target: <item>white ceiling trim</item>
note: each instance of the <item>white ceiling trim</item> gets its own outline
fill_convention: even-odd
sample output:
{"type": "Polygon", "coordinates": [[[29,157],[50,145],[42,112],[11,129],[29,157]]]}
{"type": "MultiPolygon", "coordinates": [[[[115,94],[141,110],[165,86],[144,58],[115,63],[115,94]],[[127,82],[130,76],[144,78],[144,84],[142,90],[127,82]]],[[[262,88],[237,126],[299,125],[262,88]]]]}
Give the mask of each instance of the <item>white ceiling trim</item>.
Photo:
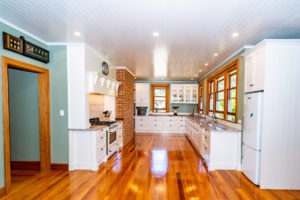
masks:
{"type": "Polygon", "coordinates": [[[240,52],[245,49],[250,49],[256,45],[244,45],[228,57],[225,59],[219,64],[215,67],[211,69],[211,70],[204,74],[202,78],[199,80],[201,81],[208,77],[208,76],[216,70],[227,62],[240,52]]]}
{"type": "Polygon", "coordinates": [[[124,69],[128,71],[129,73],[135,77],[135,74],[129,69],[125,66],[116,66],[115,69],[124,69]]]}
{"type": "Polygon", "coordinates": [[[38,41],[47,45],[49,45],[47,44],[49,43],[44,40],[40,38],[35,35],[34,35],[23,29],[18,26],[15,25],[4,19],[0,17],[0,22],[1,22],[21,32],[29,36],[38,41]]]}

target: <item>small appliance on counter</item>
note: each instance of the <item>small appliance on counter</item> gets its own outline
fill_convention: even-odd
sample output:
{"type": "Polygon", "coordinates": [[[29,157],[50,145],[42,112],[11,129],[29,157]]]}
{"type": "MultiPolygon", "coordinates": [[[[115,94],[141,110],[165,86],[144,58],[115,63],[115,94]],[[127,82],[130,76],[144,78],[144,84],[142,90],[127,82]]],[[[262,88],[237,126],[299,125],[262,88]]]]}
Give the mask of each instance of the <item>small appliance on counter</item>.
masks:
{"type": "Polygon", "coordinates": [[[137,116],[146,116],[147,114],[148,107],[136,107],[137,111],[137,116]]]}
{"type": "Polygon", "coordinates": [[[178,115],[178,109],[179,107],[178,106],[174,106],[173,108],[172,106],[174,115],[178,115]]]}
{"type": "Polygon", "coordinates": [[[110,119],[110,117],[111,111],[104,111],[103,113],[104,115],[104,119],[105,117],[104,121],[109,121],[110,119]]]}

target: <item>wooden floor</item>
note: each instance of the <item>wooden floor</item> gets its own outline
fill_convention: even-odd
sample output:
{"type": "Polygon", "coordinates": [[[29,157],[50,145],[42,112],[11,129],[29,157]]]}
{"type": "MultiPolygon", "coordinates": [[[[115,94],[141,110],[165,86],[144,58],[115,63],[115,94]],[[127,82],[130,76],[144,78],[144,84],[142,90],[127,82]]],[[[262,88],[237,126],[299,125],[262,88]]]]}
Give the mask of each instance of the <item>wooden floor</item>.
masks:
{"type": "Polygon", "coordinates": [[[201,159],[194,151],[187,139],[183,136],[138,135],[136,137],[136,146],[132,145],[128,146],[120,153],[116,154],[105,164],[101,165],[99,171],[95,172],[85,171],[74,171],[72,172],[55,170],[45,173],[33,173],[26,176],[21,176],[15,173],[12,178],[13,182],[10,194],[2,199],[96,199],[115,200],[124,199],[128,200],[135,199],[139,199],[143,200],[150,199],[168,199],[172,200],[181,199],[199,200],[212,199],[220,200],[249,199],[279,199],[283,200],[294,199],[300,199],[300,191],[266,190],[261,190],[250,182],[241,172],[233,171],[216,171],[208,173],[201,159]]]}

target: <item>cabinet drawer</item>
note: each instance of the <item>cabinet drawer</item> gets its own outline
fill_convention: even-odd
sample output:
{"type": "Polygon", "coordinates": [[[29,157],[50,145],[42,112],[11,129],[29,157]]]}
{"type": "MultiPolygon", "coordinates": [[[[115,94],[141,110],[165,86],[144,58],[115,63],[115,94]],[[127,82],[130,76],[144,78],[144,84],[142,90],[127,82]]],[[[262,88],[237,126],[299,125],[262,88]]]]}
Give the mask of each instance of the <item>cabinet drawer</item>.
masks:
{"type": "Polygon", "coordinates": [[[203,134],[203,141],[208,147],[210,144],[210,136],[207,134],[203,134]]]}

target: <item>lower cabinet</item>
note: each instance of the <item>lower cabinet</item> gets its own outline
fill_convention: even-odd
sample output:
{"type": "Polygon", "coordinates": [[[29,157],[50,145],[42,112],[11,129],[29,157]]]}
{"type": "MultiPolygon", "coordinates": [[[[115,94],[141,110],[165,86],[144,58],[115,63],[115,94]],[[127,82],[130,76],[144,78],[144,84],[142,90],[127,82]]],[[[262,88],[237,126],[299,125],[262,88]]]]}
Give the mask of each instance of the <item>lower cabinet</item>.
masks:
{"type": "Polygon", "coordinates": [[[107,128],[103,128],[96,130],[70,130],[69,133],[69,170],[88,170],[97,171],[100,164],[107,160],[106,153],[106,134],[107,128]]]}
{"type": "Polygon", "coordinates": [[[124,147],[123,146],[123,139],[122,135],[123,137],[122,132],[122,122],[116,122],[118,123],[117,130],[117,144],[118,148],[124,147]]]}
{"type": "Polygon", "coordinates": [[[241,131],[235,131],[223,130],[225,131],[217,130],[207,130],[203,127],[200,126],[200,122],[197,118],[187,117],[186,122],[186,134],[192,144],[205,161],[209,171],[216,170],[241,170],[241,131]]]}
{"type": "Polygon", "coordinates": [[[185,118],[184,116],[136,116],[135,119],[135,132],[146,133],[185,133],[186,131],[185,118]]]}

